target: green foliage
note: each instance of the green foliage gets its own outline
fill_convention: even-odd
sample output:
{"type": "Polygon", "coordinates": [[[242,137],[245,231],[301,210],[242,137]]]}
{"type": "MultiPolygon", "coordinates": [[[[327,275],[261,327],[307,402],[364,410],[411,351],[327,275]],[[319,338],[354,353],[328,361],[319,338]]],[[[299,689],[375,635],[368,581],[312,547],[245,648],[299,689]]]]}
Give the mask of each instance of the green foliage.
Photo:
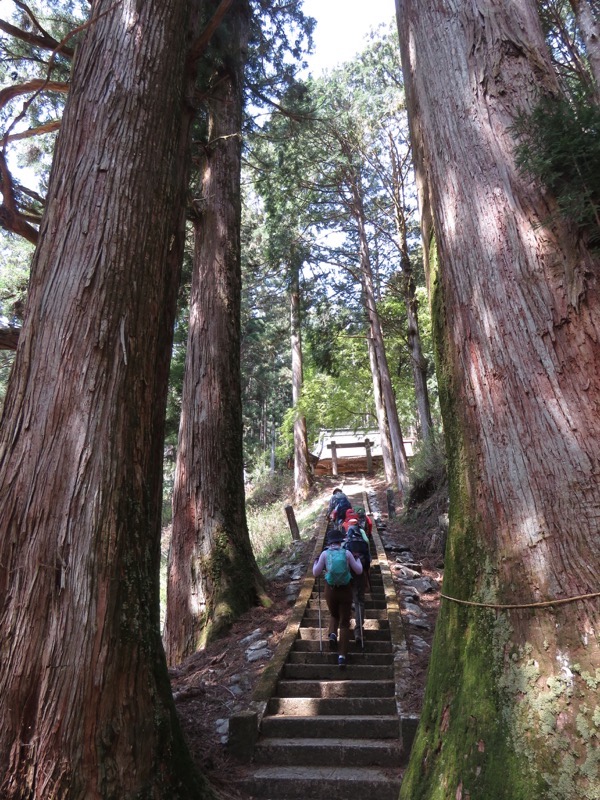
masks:
{"type": "Polygon", "coordinates": [[[538,9],[541,23],[552,59],[563,90],[569,94],[580,92],[583,86],[588,91],[594,88],[594,80],[589,64],[584,41],[578,28],[573,0],[538,0],[538,9]]]}
{"type": "Polygon", "coordinates": [[[34,248],[31,244],[18,237],[6,235],[0,242],[0,261],[2,265],[0,272],[0,317],[4,317],[14,324],[18,324],[22,320],[28,287],[30,263],[34,248]]]}
{"type": "Polygon", "coordinates": [[[289,304],[285,287],[286,276],[269,259],[269,238],[266,223],[248,196],[243,209],[242,246],[242,280],[241,358],[245,464],[250,471],[270,458],[271,441],[274,430],[279,426],[285,410],[291,403],[289,304]]]}
{"type": "Polygon", "coordinates": [[[289,406],[280,429],[278,457],[286,460],[293,451],[293,425],[298,413],[306,418],[310,447],[322,428],[360,428],[376,426],[372,379],[366,340],[368,332],[359,260],[359,231],[356,213],[357,194],[364,207],[372,270],[401,424],[405,429],[415,424],[417,418],[411,359],[407,344],[404,300],[393,279],[402,269],[402,254],[396,243],[397,231],[391,194],[393,179],[404,181],[399,191],[406,202],[406,238],[415,263],[414,274],[422,279],[414,189],[412,195],[408,137],[396,31],[376,31],[365,52],[320,80],[308,82],[304,93],[294,93],[294,116],[274,114],[251,153],[264,220],[264,258],[279,277],[277,292],[287,291],[293,270],[300,268],[304,370],[302,397],[294,410],[289,406]],[[401,176],[392,167],[390,141],[401,176]]]}
{"type": "Polygon", "coordinates": [[[273,552],[289,543],[290,535],[287,519],[284,509],[286,499],[293,494],[293,481],[289,474],[272,474],[265,469],[255,472],[248,495],[246,506],[246,514],[252,547],[255,557],[259,563],[264,562],[273,552]]]}
{"type": "Polygon", "coordinates": [[[38,135],[34,132],[42,126],[61,120],[67,92],[47,88],[37,91],[18,89],[36,79],[47,79],[53,83],[66,84],[70,76],[72,52],[83,32],[68,37],[87,17],[89,10],[83,2],[57,2],[53,0],[32,0],[26,4],[15,5],[13,13],[7,19],[22,35],[11,36],[3,34],[0,38],[0,85],[15,87],[14,94],[0,109],[0,138],[18,134],[25,137],[9,142],[6,151],[9,168],[13,175],[13,188],[17,209],[33,223],[37,222],[42,211],[56,135],[53,131],[38,135]],[[66,53],[57,50],[60,41],[64,41],[70,52],[66,53]],[[24,179],[31,189],[22,185],[24,179]]]}
{"type": "Polygon", "coordinates": [[[417,445],[416,450],[409,463],[410,486],[407,498],[407,510],[409,511],[446,487],[448,482],[446,452],[439,434],[436,438],[432,438],[427,442],[421,442],[417,445]]]}
{"type": "Polygon", "coordinates": [[[556,198],[560,214],[576,224],[592,246],[600,247],[600,107],[584,92],[572,98],[541,97],[531,114],[519,113],[514,126],[514,133],[518,140],[516,151],[517,164],[523,172],[539,180],[556,198]]]}
{"type": "MultiPolygon", "coordinates": [[[[316,22],[312,17],[305,16],[301,0],[250,0],[252,15],[245,84],[248,104],[253,106],[255,111],[259,107],[272,107],[280,104],[285,96],[296,91],[298,69],[305,66],[304,55],[312,50],[312,35],[316,22]]],[[[245,125],[252,125],[253,121],[249,116],[245,125]]]]}
{"type": "MultiPolygon", "coordinates": [[[[2,266],[0,270],[0,318],[6,324],[19,326],[22,322],[28,286],[30,262],[34,247],[24,240],[14,236],[6,236],[0,242],[0,262],[2,266]]],[[[0,350],[0,411],[4,402],[10,372],[14,358],[14,352],[10,351],[0,350]]]]}

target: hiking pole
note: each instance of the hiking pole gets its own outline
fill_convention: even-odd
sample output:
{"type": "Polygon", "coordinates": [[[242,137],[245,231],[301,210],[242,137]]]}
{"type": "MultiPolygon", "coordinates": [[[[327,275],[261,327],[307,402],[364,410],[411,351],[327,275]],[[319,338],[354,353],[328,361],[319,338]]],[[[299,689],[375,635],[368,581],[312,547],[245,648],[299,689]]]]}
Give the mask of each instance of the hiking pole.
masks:
{"type": "Polygon", "coordinates": [[[319,649],[321,656],[323,652],[322,637],[321,610],[321,601],[320,578],[320,574],[317,578],[318,594],[318,613],[319,635],[319,649]]]}
{"type": "Polygon", "coordinates": [[[359,625],[361,645],[361,649],[364,653],[364,633],[363,626],[362,609],[361,604],[359,599],[358,602],[358,607],[359,625]]]}

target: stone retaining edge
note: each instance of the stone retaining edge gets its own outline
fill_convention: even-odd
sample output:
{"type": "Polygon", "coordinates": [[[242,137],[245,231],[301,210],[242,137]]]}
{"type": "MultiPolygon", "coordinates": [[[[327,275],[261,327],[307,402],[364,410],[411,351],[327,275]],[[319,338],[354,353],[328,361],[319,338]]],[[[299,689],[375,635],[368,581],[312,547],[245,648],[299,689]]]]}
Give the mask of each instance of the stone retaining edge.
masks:
{"type": "MultiPolygon", "coordinates": [[[[404,757],[408,757],[414,738],[419,718],[418,716],[404,714],[401,701],[404,692],[405,676],[410,669],[409,653],[396,591],[386,553],[379,533],[374,523],[372,533],[380,566],[387,608],[394,659],[394,676],[396,704],[400,727],[400,735],[404,757]]],[[[370,509],[367,494],[363,490],[363,504],[366,509],[370,509]]]]}

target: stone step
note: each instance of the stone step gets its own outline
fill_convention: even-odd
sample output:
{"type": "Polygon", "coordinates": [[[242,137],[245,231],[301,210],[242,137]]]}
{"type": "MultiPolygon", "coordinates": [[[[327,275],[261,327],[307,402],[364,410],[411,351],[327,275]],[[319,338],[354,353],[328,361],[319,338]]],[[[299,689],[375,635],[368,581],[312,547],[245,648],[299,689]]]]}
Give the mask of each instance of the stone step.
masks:
{"type": "Polygon", "coordinates": [[[315,766],[303,767],[264,766],[258,769],[252,777],[243,782],[245,790],[254,797],[263,800],[344,800],[364,794],[382,800],[397,800],[401,782],[397,771],[386,772],[383,768],[315,766]]]}
{"type": "Polygon", "coordinates": [[[255,753],[255,763],[261,765],[282,765],[346,766],[357,767],[372,766],[399,767],[403,757],[400,742],[392,739],[308,739],[304,738],[286,739],[265,738],[258,743],[255,753]]]}
{"type": "MultiPolygon", "coordinates": [[[[391,640],[389,625],[388,621],[366,620],[362,630],[366,642],[384,642],[382,641],[390,642],[391,640]],[[384,624],[384,627],[379,627],[380,622],[384,624]]],[[[302,640],[319,641],[319,627],[317,625],[308,627],[300,627],[298,631],[298,637],[302,640]]],[[[322,636],[326,639],[326,629],[322,629],[322,636]]],[[[321,619],[324,626],[325,626],[325,620],[321,619]]]]}
{"type": "Polygon", "coordinates": [[[345,697],[395,697],[395,685],[393,680],[356,680],[348,681],[332,680],[328,681],[312,680],[280,680],[277,685],[276,696],[281,697],[309,697],[322,698],[345,697]]]}
{"type": "MultiPolygon", "coordinates": [[[[383,594],[379,597],[374,597],[368,594],[365,597],[365,610],[372,609],[383,609],[387,608],[386,600],[383,594]]],[[[307,605],[307,609],[314,610],[319,608],[318,598],[313,598],[308,601],[307,605]]],[[[328,610],[324,598],[321,598],[321,607],[322,613],[328,614],[328,610]]]]}
{"type": "Polygon", "coordinates": [[[372,666],[362,663],[353,663],[353,654],[349,654],[346,669],[340,669],[337,665],[324,663],[318,664],[284,664],[282,677],[286,679],[319,680],[384,680],[393,678],[393,664],[372,666]]]}
{"type": "MultiPolygon", "coordinates": [[[[382,579],[371,575],[369,581],[370,589],[367,594],[375,593],[377,594],[384,595],[385,592],[382,579]]],[[[318,584],[316,584],[312,591],[311,596],[313,598],[317,598],[319,593],[318,584]]],[[[324,581],[321,584],[321,596],[324,597],[324,581]]]]}
{"type": "MultiPolygon", "coordinates": [[[[370,585],[370,590],[368,590],[368,593],[373,592],[381,594],[384,594],[384,589],[382,580],[378,578],[373,578],[371,575],[369,583],[370,585]]],[[[318,597],[319,589],[319,583],[315,584],[310,597],[318,597]]],[[[321,582],[321,595],[323,598],[325,582],[321,582]]]]}
{"type": "MultiPolygon", "coordinates": [[[[393,715],[397,713],[395,697],[358,697],[318,698],[305,697],[297,698],[288,698],[272,697],[268,702],[266,712],[269,715],[306,717],[327,716],[331,715],[352,717],[357,716],[393,715]]],[[[350,725],[354,724],[349,720],[350,725]]]]}
{"type": "MultiPolygon", "coordinates": [[[[370,620],[385,621],[387,622],[387,608],[365,608],[365,623],[370,620]]],[[[306,610],[302,620],[302,624],[310,620],[310,621],[314,622],[318,620],[318,608],[310,609],[310,608],[306,610]]],[[[321,615],[322,619],[327,618],[329,615],[327,607],[323,604],[321,611],[321,615]]]]}
{"type": "MultiPolygon", "coordinates": [[[[370,581],[370,588],[366,590],[366,595],[375,594],[383,597],[385,595],[385,591],[383,587],[383,583],[380,581],[370,581]]],[[[319,586],[315,586],[310,595],[312,599],[318,598],[319,594],[319,586]]],[[[324,589],[324,584],[321,584],[321,598],[324,598],[325,594],[324,589]]]]}
{"type": "Polygon", "coordinates": [[[393,739],[400,740],[400,721],[396,713],[392,715],[355,715],[351,719],[345,714],[337,715],[331,714],[320,716],[297,716],[267,715],[263,717],[261,724],[261,734],[266,737],[273,738],[337,738],[354,739],[359,733],[361,738],[374,739],[393,739]]]}
{"type": "MultiPolygon", "coordinates": [[[[324,629],[321,642],[317,639],[298,639],[294,642],[293,651],[300,652],[319,652],[321,643],[324,651],[329,650],[329,642],[327,638],[327,633],[324,629]]],[[[373,640],[365,638],[364,649],[366,653],[392,653],[392,642],[388,640],[373,640]]],[[[354,629],[351,633],[351,648],[354,648],[354,629]]]]}
{"type": "MultiPolygon", "coordinates": [[[[323,651],[309,652],[296,651],[292,650],[289,654],[287,664],[313,664],[315,665],[326,664],[337,665],[338,651],[329,649],[329,642],[324,643],[323,651]]],[[[382,665],[393,664],[393,656],[392,652],[384,653],[373,652],[371,651],[365,652],[352,640],[348,653],[348,659],[354,664],[363,663],[366,659],[370,665],[376,666],[382,665]]]]}

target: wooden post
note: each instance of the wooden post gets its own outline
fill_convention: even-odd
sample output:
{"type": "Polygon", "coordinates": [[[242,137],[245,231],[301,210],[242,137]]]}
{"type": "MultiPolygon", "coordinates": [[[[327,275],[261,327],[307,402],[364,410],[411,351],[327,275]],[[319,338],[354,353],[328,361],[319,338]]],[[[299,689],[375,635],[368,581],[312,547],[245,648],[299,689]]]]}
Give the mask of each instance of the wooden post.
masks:
{"type": "Polygon", "coordinates": [[[365,441],[366,454],[367,468],[367,474],[372,474],[372,463],[371,444],[368,438],[365,441]]]}
{"type": "Polygon", "coordinates": [[[332,474],[334,477],[338,477],[337,449],[335,441],[332,441],[330,447],[331,445],[332,457],[332,474]]]}
{"type": "Polygon", "coordinates": [[[391,520],[391,518],[395,518],[396,514],[394,496],[394,488],[388,487],[386,491],[387,498],[388,512],[388,516],[391,520]]]}
{"type": "Polygon", "coordinates": [[[298,526],[295,517],[294,511],[292,506],[288,504],[284,506],[287,517],[293,540],[300,540],[300,534],[298,526]]]}

